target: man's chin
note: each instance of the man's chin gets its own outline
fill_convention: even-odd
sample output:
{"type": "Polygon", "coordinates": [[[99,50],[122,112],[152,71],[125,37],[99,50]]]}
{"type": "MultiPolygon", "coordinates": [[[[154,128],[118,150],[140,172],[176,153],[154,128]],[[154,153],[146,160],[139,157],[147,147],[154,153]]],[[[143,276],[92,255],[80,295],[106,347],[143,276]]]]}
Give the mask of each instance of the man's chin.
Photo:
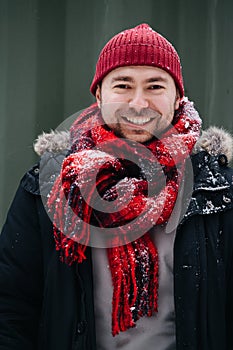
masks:
{"type": "Polygon", "coordinates": [[[145,130],[137,130],[133,132],[126,132],[122,133],[121,137],[129,139],[129,140],[141,143],[144,143],[150,141],[153,137],[153,135],[148,132],[145,132],[145,130]]]}

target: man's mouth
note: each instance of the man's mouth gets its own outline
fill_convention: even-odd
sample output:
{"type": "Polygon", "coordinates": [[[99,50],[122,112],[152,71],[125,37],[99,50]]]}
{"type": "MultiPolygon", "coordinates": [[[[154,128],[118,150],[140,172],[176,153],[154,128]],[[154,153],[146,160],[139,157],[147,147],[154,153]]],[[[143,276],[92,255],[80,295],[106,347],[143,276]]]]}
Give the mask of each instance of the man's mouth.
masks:
{"type": "Polygon", "coordinates": [[[153,118],[147,117],[130,117],[122,116],[123,119],[132,124],[135,125],[141,126],[146,124],[150,122],[153,118]]]}

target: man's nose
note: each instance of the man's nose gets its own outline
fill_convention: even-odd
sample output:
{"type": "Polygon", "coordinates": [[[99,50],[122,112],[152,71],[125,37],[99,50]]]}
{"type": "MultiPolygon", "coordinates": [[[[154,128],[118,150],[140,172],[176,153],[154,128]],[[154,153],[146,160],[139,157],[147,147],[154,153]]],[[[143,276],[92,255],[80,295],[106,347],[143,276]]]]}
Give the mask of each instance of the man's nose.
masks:
{"type": "Polygon", "coordinates": [[[130,108],[134,108],[137,112],[140,112],[143,108],[147,108],[149,107],[149,103],[146,97],[142,91],[140,90],[136,91],[135,91],[129,102],[129,106],[130,108]]]}

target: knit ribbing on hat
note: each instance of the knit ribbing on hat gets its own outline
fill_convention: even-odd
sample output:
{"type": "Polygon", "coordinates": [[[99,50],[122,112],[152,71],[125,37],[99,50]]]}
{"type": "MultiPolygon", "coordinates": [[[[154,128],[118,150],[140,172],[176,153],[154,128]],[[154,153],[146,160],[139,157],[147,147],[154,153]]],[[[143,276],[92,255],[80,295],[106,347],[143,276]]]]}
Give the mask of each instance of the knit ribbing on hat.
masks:
{"type": "Polygon", "coordinates": [[[134,28],[126,30],[116,35],[105,45],[100,54],[96,66],[96,70],[90,89],[91,93],[95,95],[97,86],[109,72],[119,67],[135,65],[145,65],[158,67],[168,72],[173,78],[179,90],[181,98],[184,94],[184,90],[180,59],[175,49],[170,42],[161,35],[153,30],[148,24],[140,24],[134,28]]]}

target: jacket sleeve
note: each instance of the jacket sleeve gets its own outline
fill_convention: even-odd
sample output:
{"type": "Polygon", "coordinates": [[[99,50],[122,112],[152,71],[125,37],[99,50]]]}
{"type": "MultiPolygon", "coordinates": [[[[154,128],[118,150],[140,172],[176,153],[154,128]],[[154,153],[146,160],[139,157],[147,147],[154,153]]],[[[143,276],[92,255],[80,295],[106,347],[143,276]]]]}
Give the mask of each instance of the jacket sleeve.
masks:
{"type": "Polygon", "coordinates": [[[229,210],[225,215],[225,219],[224,223],[226,232],[228,232],[227,239],[224,245],[226,261],[227,264],[226,269],[226,282],[225,291],[227,299],[226,309],[226,313],[227,343],[226,350],[233,350],[233,210],[229,210]]]}
{"type": "Polygon", "coordinates": [[[37,338],[43,289],[43,273],[41,248],[40,229],[39,221],[37,213],[37,204],[38,196],[28,192],[20,185],[8,213],[7,218],[0,237],[0,350],[31,350],[36,349],[37,338]]]}

